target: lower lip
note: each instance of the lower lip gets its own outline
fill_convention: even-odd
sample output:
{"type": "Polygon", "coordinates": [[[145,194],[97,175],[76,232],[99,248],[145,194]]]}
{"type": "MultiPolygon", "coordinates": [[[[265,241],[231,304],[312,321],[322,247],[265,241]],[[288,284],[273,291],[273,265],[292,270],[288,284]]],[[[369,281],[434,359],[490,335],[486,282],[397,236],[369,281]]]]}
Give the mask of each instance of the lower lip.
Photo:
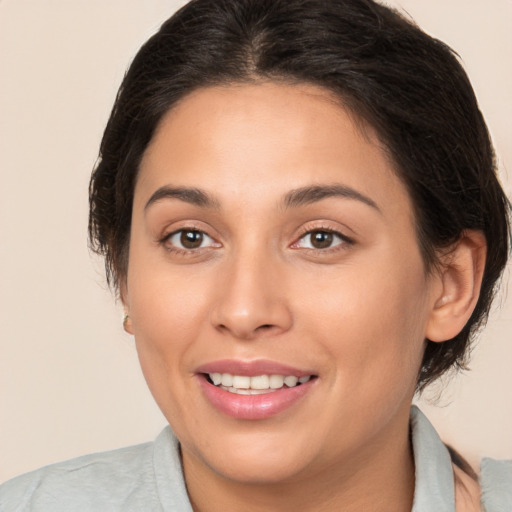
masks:
{"type": "Polygon", "coordinates": [[[237,419],[250,420],[257,420],[269,418],[282,412],[294,405],[304,397],[312,388],[316,380],[315,378],[306,383],[290,388],[285,387],[275,391],[263,394],[255,395],[241,395],[224,390],[208,382],[204,375],[200,375],[199,380],[203,391],[207,398],[214,407],[226,415],[237,419]]]}

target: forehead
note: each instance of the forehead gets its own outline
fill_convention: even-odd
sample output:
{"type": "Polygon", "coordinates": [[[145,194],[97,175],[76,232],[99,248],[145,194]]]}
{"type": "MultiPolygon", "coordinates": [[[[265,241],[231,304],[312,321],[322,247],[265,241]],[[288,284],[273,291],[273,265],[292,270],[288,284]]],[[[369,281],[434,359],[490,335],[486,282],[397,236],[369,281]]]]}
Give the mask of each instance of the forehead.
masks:
{"type": "Polygon", "coordinates": [[[188,95],[163,117],[143,157],[135,198],[147,198],[158,187],[171,184],[175,186],[200,186],[229,198],[244,197],[245,202],[252,198],[257,201],[274,194],[313,184],[330,184],[339,182],[373,198],[377,202],[389,202],[391,207],[399,200],[400,206],[409,208],[409,197],[373,130],[341,106],[329,91],[313,85],[288,85],[271,83],[202,88],[188,95]]]}

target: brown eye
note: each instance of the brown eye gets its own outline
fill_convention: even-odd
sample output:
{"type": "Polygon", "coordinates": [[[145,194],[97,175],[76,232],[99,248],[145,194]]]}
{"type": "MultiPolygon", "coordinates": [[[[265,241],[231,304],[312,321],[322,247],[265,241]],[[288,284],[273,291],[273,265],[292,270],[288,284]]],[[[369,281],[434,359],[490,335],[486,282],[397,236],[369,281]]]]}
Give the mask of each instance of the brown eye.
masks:
{"type": "Polygon", "coordinates": [[[219,247],[220,244],[216,242],[209,236],[205,233],[196,229],[182,229],[175,232],[165,238],[165,244],[170,249],[185,250],[189,251],[209,247],[219,247]]]}
{"type": "Polygon", "coordinates": [[[322,250],[328,249],[346,244],[350,244],[350,240],[346,238],[342,235],[336,232],[333,232],[326,230],[319,229],[310,231],[303,235],[294,246],[300,248],[322,250]]]}
{"type": "Polygon", "coordinates": [[[317,231],[310,234],[311,245],[317,249],[324,249],[329,247],[332,245],[334,237],[332,233],[324,231],[317,231]]]}
{"type": "Polygon", "coordinates": [[[204,236],[202,232],[190,230],[181,231],[180,239],[180,243],[184,248],[189,249],[195,249],[201,247],[203,240],[204,236]]]}

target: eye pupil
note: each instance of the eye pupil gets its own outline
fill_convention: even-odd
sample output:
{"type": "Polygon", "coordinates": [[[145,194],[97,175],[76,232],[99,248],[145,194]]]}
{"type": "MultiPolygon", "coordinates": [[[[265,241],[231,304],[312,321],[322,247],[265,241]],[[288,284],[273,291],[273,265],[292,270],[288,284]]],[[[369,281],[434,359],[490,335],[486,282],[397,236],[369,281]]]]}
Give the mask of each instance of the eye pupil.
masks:
{"type": "Polygon", "coordinates": [[[197,231],[190,230],[182,232],[180,238],[180,242],[182,246],[188,249],[192,249],[199,248],[203,241],[203,233],[197,231]]]}
{"type": "Polygon", "coordinates": [[[317,231],[311,234],[311,242],[312,246],[318,249],[328,248],[332,245],[333,241],[333,234],[325,231],[317,231]]]}

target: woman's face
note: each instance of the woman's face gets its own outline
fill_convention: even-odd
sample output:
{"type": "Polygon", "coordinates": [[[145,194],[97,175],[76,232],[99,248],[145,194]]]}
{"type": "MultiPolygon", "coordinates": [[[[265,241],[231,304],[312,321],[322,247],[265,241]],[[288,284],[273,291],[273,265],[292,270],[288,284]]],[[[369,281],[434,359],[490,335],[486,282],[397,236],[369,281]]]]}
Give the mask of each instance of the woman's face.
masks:
{"type": "Polygon", "coordinates": [[[155,399],[180,440],[184,463],[243,482],[276,482],[314,474],[338,464],[360,462],[393,446],[396,439],[406,437],[409,409],[423,352],[425,333],[439,288],[435,277],[427,277],[415,234],[410,198],[370,128],[363,134],[352,118],[319,87],[267,84],[204,88],[188,96],[163,119],[142,161],[134,199],[127,282],[122,296],[131,319],[142,370],[155,399]]]}

